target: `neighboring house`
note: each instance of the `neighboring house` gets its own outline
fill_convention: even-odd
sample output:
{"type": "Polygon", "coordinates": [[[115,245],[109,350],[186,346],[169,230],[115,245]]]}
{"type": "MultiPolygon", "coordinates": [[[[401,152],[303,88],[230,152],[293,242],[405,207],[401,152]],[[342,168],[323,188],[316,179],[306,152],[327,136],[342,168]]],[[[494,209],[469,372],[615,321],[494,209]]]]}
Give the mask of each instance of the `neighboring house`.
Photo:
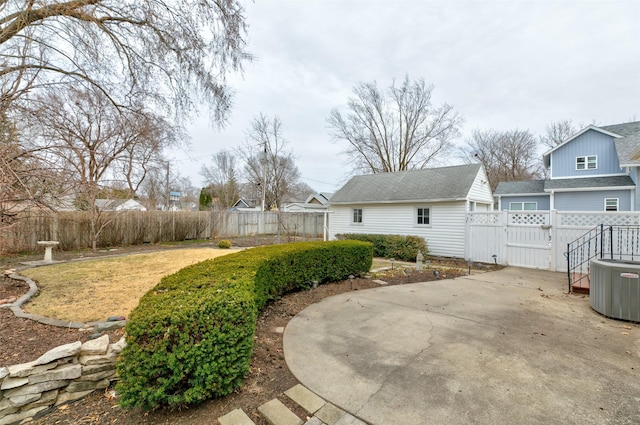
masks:
{"type": "Polygon", "coordinates": [[[334,239],[336,235],[345,233],[417,235],[426,239],[431,255],[464,257],[465,249],[465,227],[467,211],[489,211],[493,209],[493,198],[484,167],[480,164],[465,165],[400,172],[355,176],[330,198],[330,215],[329,238],[334,239]]]}
{"type": "Polygon", "coordinates": [[[261,211],[261,207],[257,200],[249,199],[245,198],[241,198],[237,201],[231,206],[230,211],[261,211]]]}
{"type": "Polygon", "coordinates": [[[495,191],[499,210],[547,210],[554,209],[562,211],[640,211],[640,194],[638,182],[640,162],[640,121],[615,125],[598,127],[592,125],[587,127],[543,155],[544,166],[549,170],[549,179],[541,180],[510,182],[500,182],[495,191]]]}
{"type": "Polygon", "coordinates": [[[286,212],[324,212],[328,210],[329,206],[329,199],[332,195],[331,193],[321,192],[316,194],[310,195],[305,202],[298,202],[290,203],[285,205],[283,210],[286,212]]]}
{"type": "Polygon", "coordinates": [[[146,211],[147,209],[142,204],[137,201],[133,199],[96,199],[95,204],[99,210],[104,211],[146,211]]]}

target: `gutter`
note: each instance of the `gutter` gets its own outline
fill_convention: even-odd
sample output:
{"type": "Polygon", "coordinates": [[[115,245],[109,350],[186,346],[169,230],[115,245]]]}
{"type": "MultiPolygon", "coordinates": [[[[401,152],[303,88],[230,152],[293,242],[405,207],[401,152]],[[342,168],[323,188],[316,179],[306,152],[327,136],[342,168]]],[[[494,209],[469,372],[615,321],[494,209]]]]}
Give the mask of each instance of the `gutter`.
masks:
{"type": "Polygon", "coordinates": [[[440,199],[422,199],[400,200],[376,201],[375,200],[355,201],[351,201],[331,202],[331,205],[366,205],[389,204],[404,204],[427,203],[438,203],[451,202],[466,201],[468,198],[442,198],[440,199]]]}

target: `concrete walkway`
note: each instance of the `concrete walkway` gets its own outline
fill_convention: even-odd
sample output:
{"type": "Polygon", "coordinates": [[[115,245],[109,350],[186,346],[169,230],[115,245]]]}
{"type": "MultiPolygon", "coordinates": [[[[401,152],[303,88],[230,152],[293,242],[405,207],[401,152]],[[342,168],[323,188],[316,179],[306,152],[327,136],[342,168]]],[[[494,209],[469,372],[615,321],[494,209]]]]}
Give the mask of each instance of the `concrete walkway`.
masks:
{"type": "Polygon", "coordinates": [[[566,274],[507,267],[501,271],[442,281],[379,288],[342,294],[310,306],[289,322],[284,335],[284,352],[288,366],[301,383],[319,396],[371,424],[632,424],[640,423],[640,325],[607,319],[590,309],[587,296],[566,295],[566,274]]]}

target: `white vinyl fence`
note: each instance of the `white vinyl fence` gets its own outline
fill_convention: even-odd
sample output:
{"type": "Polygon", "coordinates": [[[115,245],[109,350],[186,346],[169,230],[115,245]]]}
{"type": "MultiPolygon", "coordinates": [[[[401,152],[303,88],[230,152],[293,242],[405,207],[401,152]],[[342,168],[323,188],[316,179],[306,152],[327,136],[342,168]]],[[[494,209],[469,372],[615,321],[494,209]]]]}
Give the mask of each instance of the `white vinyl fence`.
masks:
{"type": "Polygon", "coordinates": [[[568,212],[552,210],[550,211],[520,211],[476,212],[467,214],[465,257],[474,261],[500,264],[557,271],[567,271],[567,260],[565,256],[567,245],[600,224],[611,225],[640,225],[640,212],[568,212]]]}

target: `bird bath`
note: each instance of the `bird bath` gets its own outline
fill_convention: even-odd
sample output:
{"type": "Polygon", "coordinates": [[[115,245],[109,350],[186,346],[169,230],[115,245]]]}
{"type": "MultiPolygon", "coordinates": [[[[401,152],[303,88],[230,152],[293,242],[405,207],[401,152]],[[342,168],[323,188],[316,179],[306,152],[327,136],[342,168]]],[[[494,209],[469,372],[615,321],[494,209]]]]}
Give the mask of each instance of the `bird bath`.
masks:
{"type": "Polygon", "coordinates": [[[44,262],[53,262],[52,257],[52,248],[58,245],[60,243],[57,241],[39,241],[36,243],[45,247],[44,262]]]}

